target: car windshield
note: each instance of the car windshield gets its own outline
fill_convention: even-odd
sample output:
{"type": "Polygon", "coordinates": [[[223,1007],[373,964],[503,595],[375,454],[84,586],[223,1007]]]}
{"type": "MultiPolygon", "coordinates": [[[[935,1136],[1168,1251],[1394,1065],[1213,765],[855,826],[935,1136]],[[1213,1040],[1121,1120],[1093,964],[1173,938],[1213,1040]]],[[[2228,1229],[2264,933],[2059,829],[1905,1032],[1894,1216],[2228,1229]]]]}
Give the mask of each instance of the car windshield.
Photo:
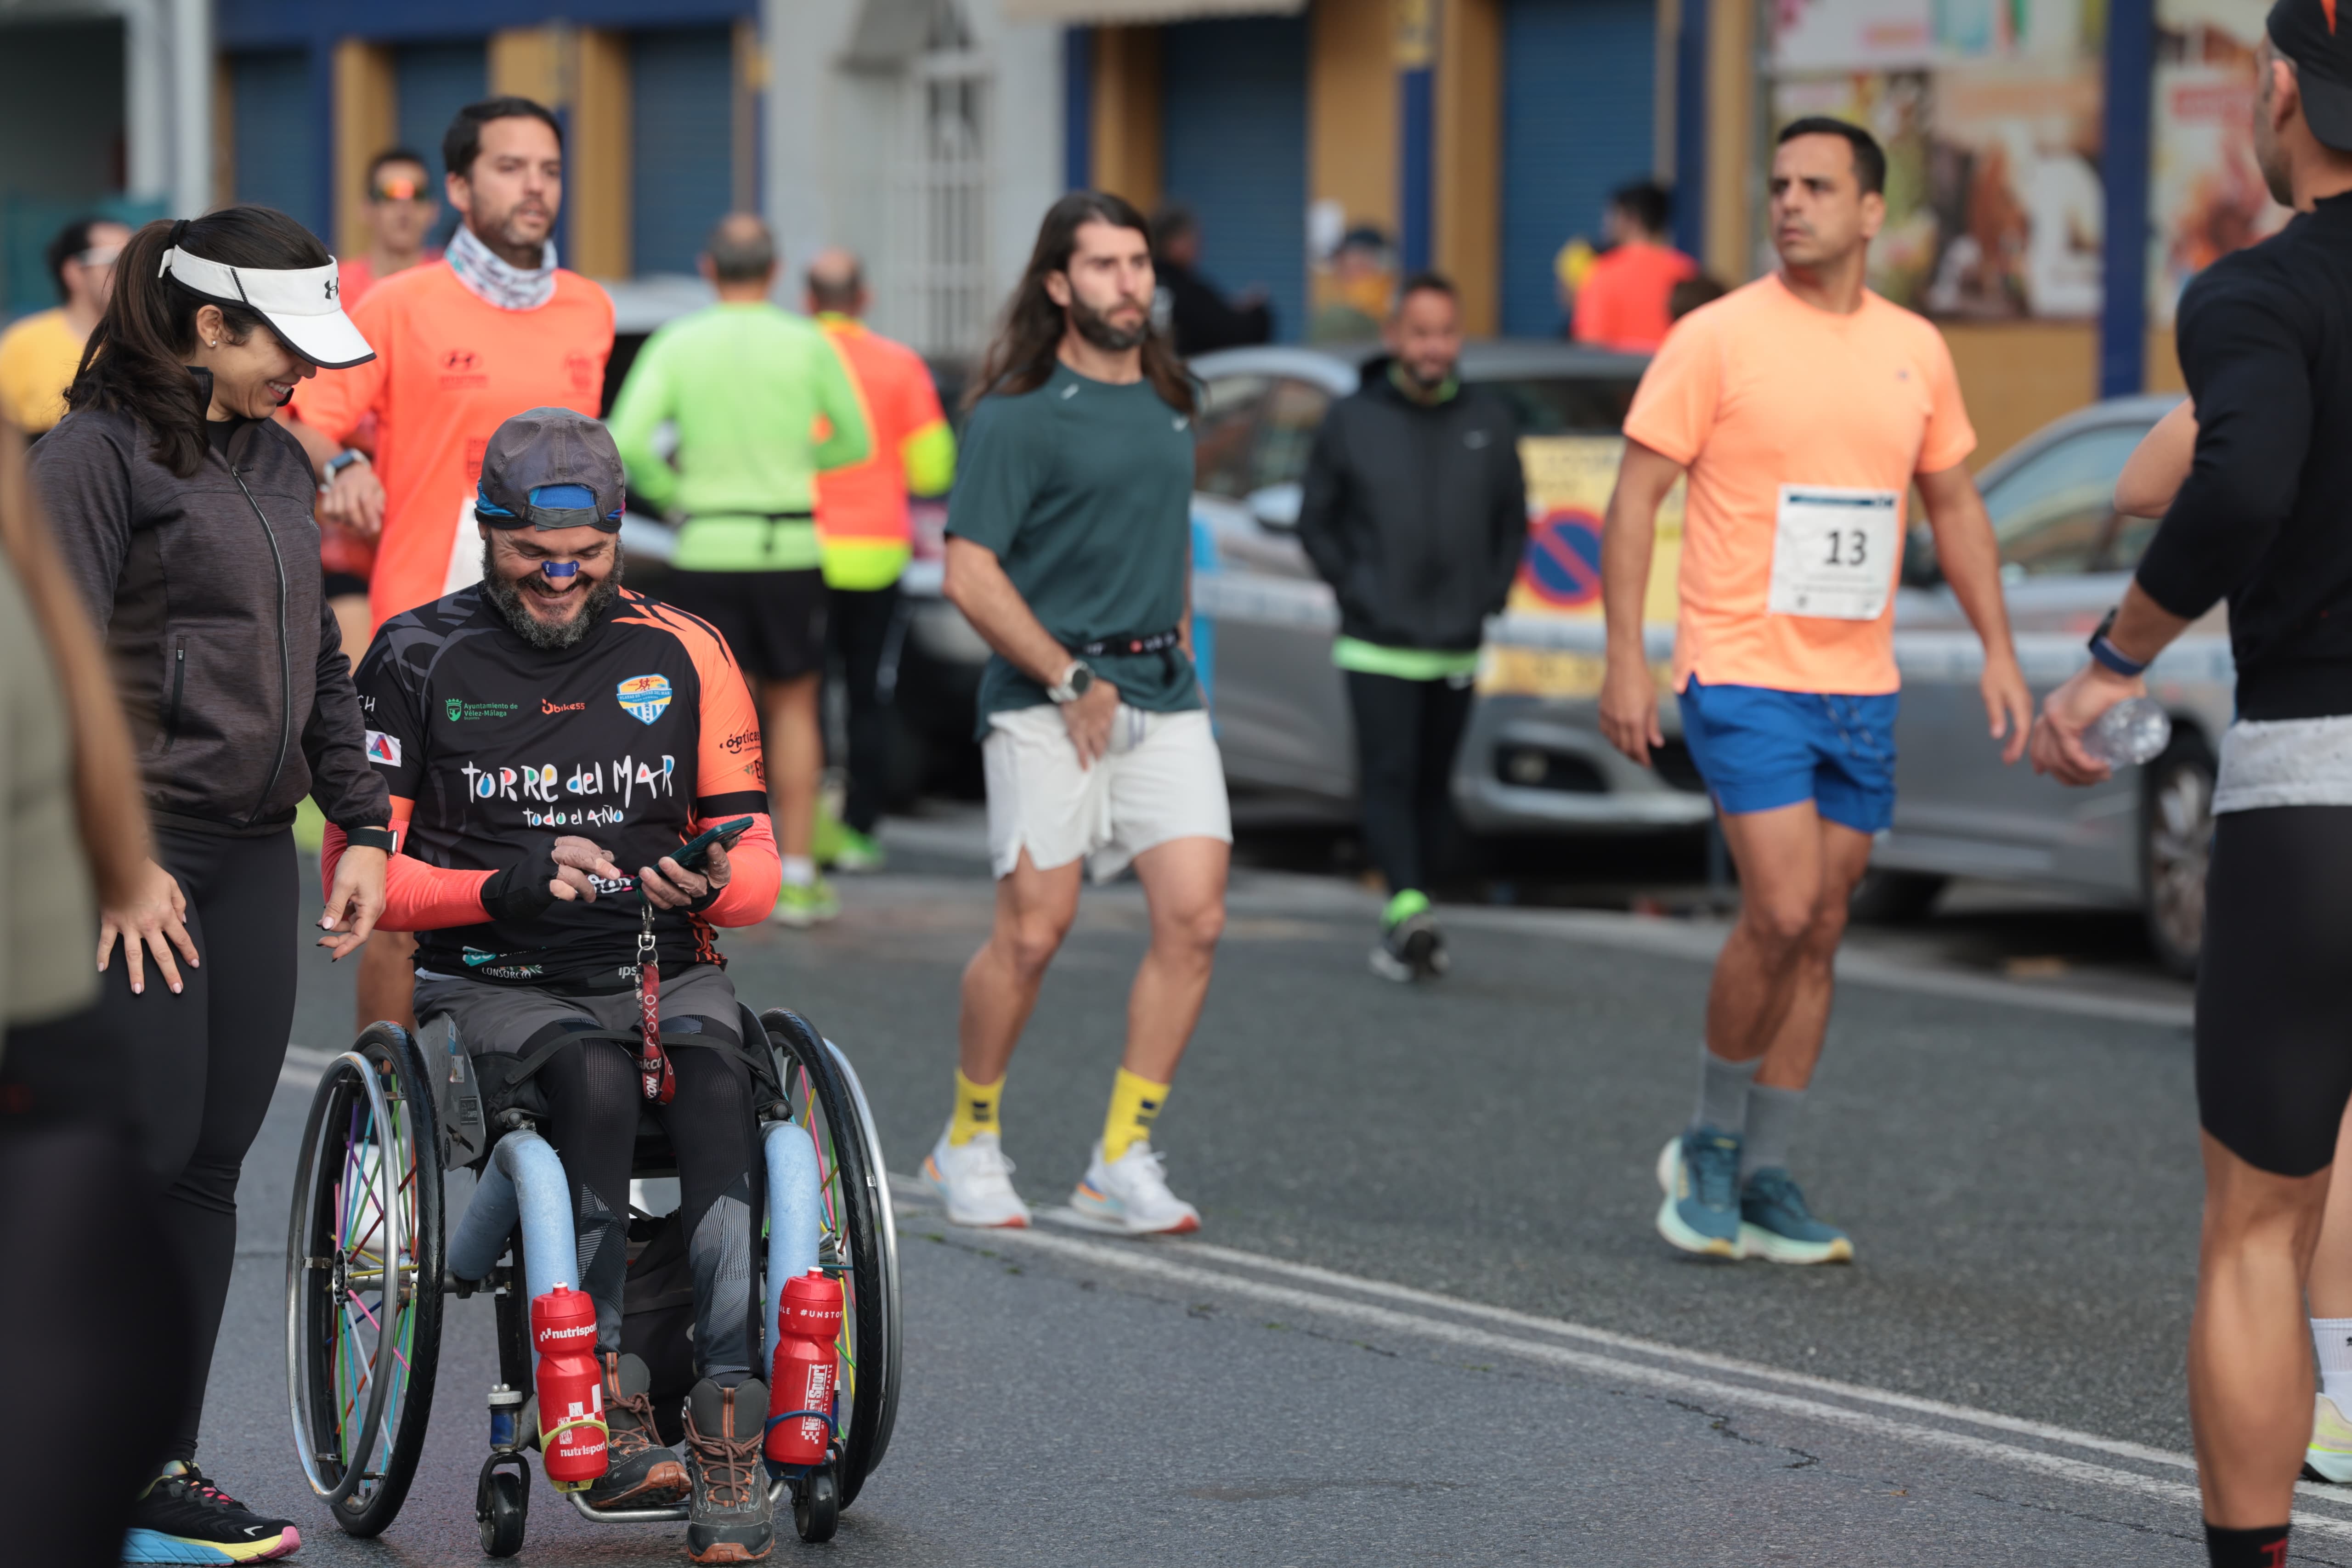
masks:
{"type": "Polygon", "coordinates": [[[2111,504],[2115,485],[2126,459],[2147,432],[2145,422],[2101,426],[2063,437],[2024,460],[1986,490],[1985,502],[1999,541],[2004,575],[2012,578],[2130,569],[2146,542],[2146,533],[2126,540],[2111,504]]]}
{"type": "Polygon", "coordinates": [[[1615,434],[1620,431],[1638,382],[1633,379],[1558,375],[1475,379],[1478,384],[1501,395],[1512,409],[1522,435],[1615,434]]]}

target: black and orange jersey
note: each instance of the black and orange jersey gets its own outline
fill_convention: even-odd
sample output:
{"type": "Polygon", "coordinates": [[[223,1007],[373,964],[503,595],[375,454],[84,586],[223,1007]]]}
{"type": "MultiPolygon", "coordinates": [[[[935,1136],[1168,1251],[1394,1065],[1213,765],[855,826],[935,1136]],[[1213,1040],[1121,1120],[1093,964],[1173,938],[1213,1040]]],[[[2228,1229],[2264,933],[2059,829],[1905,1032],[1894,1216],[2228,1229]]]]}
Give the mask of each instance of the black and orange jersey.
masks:
{"type": "MultiPolygon", "coordinates": [[[[591,901],[560,902],[528,926],[483,921],[478,897],[435,906],[472,913],[478,924],[420,919],[419,969],[506,983],[600,990],[625,985],[643,918],[633,877],[710,822],[756,815],[769,858],[773,858],[757,710],[725,640],[705,621],[624,589],[580,643],[560,651],[533,647],[473,586],[390,618],[378,632],[355,677],[367,729],[367,753],[391,787],[402,856],[447,873],[494,873],[537,855],[561,836],[587,837],[631,876],[591,901]]],[[[657,954],[664,966],[719,962],[709,926],[746,922],[734,911],[656,911],[657,954]]],[[[478,894],[481,879],[420,878],[478,894]]]]}

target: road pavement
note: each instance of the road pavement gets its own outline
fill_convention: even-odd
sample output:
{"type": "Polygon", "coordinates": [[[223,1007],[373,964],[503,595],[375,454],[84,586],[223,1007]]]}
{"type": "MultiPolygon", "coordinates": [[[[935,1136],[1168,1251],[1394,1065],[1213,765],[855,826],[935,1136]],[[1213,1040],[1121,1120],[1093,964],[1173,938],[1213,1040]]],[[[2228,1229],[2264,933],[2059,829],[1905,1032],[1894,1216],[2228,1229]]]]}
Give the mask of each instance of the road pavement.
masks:
{"type": "MultiPolygon", "coordinates": [[[[2181,1371],[2200,1190],[2184,998],[2156,979],[2085,984],[1951,961],[1915,936],[1853,953],[1794,1162],[1821,1210],[1855,1234],[1854,1266],[1811,1270],[1685,1259],[1654,1237],[1654,1157],[1688,1112],[1714,925],[1576,911],[1454,910],[1455,973],[1428,988],[1387,986],[1364,963],[1376,900],[1334,879],[1243,872],[1205,1019],[1154,1139],[1207,1223],[1198,1242],[1126,1243],[1048,1221],[1026,1235],[954,1230],[903,1184],[906,1390],[892,1452],[828,1548],[777,1547],[871,1564],[1176,1563],[2200,1563],[2181,1371]]],[[[856,1060],[894,1171],[914,1171],[947,1112],[958,973],[988,924],[991,893],[964,823],[898,826],[892,871],[841,883],[848,912],[824,931],[731,932],[732,975],[750,1002],[800,1006],[856,1060]]],[[[345,1541],[305,1494],[286,1432],[280,1310],[287,1192],[316,1055],[295,1057],[247,1173],[237,1279],[203,1454],[230,1489],[301,1519],[305,1562],[434,1563],[478,1561],[470,1503],[493,1362],[487,1302],[455,1303],[426,1464],[402,1519],[375,1543],[345,1541]]],[[[1042,1211],[1062,1205],[1098,1128],[1144,923],[1133,886],[1090,890],[1011,1075],[1003,1111],[1019,1186],[1042,1211]]],[[[592,1526],[536,1495],[526,1561],[676,1562],[677,1528],[592,1526]]],[[[313,1054],[349,1035],[349,974],[306,961],[296,1042],[313,1054]]],[[[2352,1503],[2307,1487],[2296,1561],[2352,1563],[2352,1503]]]]}

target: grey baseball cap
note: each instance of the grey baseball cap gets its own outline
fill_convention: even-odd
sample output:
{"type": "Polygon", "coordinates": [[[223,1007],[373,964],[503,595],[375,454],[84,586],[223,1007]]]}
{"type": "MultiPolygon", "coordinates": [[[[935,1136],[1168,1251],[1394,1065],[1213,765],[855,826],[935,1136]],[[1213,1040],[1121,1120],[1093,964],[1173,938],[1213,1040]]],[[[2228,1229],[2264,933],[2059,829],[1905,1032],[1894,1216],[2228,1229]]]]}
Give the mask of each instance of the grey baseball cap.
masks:
{"type": "Polygon", "coordinates": [[[498,427],[485,451],[476,504],[477,519],[492,528],[558,530],[586,526],[617,533],[624,504],[625,470],[614,439],[603,424],[565,407],[541,407],[511,416],[498,427]]]}

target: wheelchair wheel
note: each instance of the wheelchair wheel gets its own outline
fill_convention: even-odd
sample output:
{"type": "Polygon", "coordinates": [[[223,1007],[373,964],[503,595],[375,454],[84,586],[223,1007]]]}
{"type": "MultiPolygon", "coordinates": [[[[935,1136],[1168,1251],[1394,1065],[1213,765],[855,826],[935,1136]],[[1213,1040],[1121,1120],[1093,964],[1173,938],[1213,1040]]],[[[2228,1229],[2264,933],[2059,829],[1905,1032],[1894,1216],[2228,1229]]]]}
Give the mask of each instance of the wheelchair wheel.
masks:
{"type": "Polygon", "coordinates": [[[900,1350],[898,1253],[886,1169],[877,1132],[858,1080],[845,1057],[803,1019],[786,1009],[771,1009],[761,1020],[781,1058],[781,1070],[794,1120],[810,1130],[818,1157],[824,1215],[819,1257],[829,1270],[838,1267],[845,1298],[840,1349],[842,1373],[838,1439],[837,1507],[847,1508],[887,1450],[898,1405],[900,1350]]]}
{"type": "Polygon", "coordinates": [[[289,1394],[298,1456],[310,1483],[348,1534],[373,1537],[396,1517],[415,1472],[429,1417],[442,1322],[444,1260],[443,1179],[430,1077],[412,1038],[394,1025],[378,1023],[329,1067],[316,1092],[304,1136],[290,1218],[287,1283],[289,1394]]]}

